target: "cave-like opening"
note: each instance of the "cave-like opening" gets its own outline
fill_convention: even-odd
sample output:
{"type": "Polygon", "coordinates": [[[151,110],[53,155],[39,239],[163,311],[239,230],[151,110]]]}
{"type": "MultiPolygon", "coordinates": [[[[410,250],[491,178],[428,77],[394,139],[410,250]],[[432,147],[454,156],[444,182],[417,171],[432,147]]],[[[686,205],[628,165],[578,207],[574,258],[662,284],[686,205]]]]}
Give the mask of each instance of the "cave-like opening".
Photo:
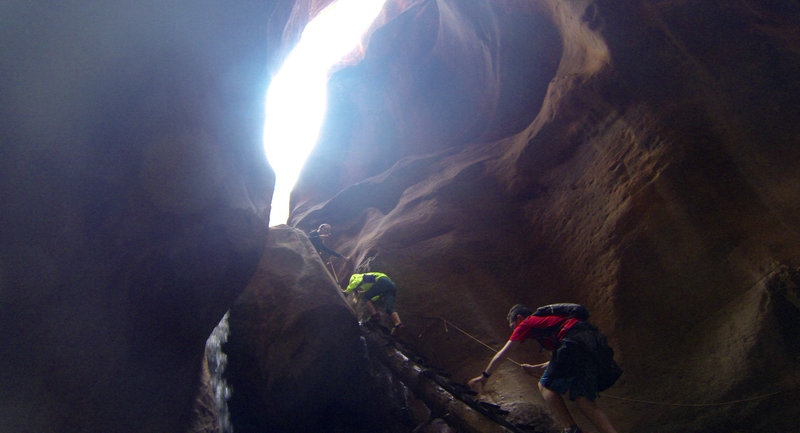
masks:
{"type": "Polygon", "coordinates": [[[316,144],[327,106],[326,84],[331,71],[346,57],[352,60],[354,51],[362,52],[362,37],[383,8],[385,0],[337,0],[320,12],[304,29],[298,42],[272,79],[266,97],[266,108],[264,132],[264,146],[267,158],[276,174],[276,180],[269,225],[284,224],[288,219],[290,193],[308,156],[316,144]]]}

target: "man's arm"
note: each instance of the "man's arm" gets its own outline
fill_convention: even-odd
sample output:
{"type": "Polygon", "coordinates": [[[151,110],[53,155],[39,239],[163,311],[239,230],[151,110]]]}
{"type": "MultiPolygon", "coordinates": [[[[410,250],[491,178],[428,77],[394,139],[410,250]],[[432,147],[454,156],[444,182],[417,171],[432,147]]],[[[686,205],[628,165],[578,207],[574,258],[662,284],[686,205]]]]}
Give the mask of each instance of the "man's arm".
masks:
{"type": "Polygon", "coordinates": [[[330,248],[320,241],[320,243],[319,248],[330,255],[341,258],[343,257],[341,254],[334,250],[330,248]]]}
{"type": "Polygon", "coordinates": [[[362,278],[357,280],[358,282],[351,280],[351,281],[348,285],[348,287],[343,292],[347,294],[352,293],[356,294],[358,289],[363,283],[363,275],[362,278]]]}
{"type": "Polygon", "coordinates": [[[549,364],[549,361],[547,362],[533,365],[529,364],[520,364],[521,367],[525,373],[535,377],[540,378],[549,364]]]}
{"type": "Polygon", "coordinates": [[[324,252],[330,255],[337,257],[342,257],[342,255],[334,250],[325,245],[320,235],[318,233],[314,235],[309,234],[309,239],[314,247],[319,253],[324,252]]]}
{"type": "Polygon", "coordinates": [[[472,387],[479,384],[484,384],[497,365],[507,358],[510,354],[520,343],[520,341],[515,341],[509,340],[500,351],[497,352],[491,360],[480,376],[473,378],[467,383],[472,387]]]}

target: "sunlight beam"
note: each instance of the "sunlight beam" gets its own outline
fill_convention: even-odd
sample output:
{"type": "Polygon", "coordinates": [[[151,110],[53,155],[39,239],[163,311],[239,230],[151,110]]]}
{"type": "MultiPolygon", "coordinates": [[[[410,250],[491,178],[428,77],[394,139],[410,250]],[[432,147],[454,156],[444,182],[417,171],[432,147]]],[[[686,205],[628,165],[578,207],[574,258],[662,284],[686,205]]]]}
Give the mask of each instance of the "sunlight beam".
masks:
{"type": "Polygon", "coordinates": [[[316,143],[327,107],[326,88],[329,71],[334,65],[360,45],[362,36],[381,11],[386,0],[338,0],[327,7],[306,26],[297,45],[287,57],[277,74],[273,77],[267,93],[264,135],[264,145],[267,158],[276,174],[276,182],[269,225],[285,224],[288,218],[289,208],[289,195],[297,180],[303,165],[316,143]]]}

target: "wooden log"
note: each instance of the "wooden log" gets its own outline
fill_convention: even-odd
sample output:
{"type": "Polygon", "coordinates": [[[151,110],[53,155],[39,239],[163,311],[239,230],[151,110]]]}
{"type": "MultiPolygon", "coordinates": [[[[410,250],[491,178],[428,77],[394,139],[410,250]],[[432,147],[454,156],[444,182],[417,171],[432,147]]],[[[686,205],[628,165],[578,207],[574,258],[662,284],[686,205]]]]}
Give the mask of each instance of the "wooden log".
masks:
{"type": "Polygon", "coordinates": [[[370,333],[367,340],[371,342],[372,349],[386,366],[422,400],[426,403],[433,412],[446,413],[445,420],[462,433],[515,433],[519,431],[510,425],[504,426],[458,398],[430,378],[427,369],[418,365],[381,337],[370,333]]]}

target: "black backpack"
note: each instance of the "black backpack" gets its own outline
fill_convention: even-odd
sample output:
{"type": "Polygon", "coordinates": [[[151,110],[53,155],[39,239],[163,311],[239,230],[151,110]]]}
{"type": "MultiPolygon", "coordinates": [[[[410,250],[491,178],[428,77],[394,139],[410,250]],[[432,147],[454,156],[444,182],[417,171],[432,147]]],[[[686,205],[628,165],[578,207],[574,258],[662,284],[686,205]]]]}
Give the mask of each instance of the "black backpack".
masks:
{"type": "Polygon", "coordinates": [[[600,369],[597,373],[598,385],[598,391],[602,391],[612,386],[619,378],[624,373],[614,359],[614,350],[609,345],[606,337],[593,325],[585,322],[589,315],[588,311],[582,306],[578,304],[553,304],[538,308],[534,315],[539,316],[550,316],[573,317],[584,321],[575,325],[571,329],[577,331],[561,341],[565,344],[572,343],[584,348],[586,354],[591,353],[600,369]]]}
{"type": "Polygon", "coordinates": [[[606,338],[603,334],[598,334],[599,346],[597,351],[598,363],[600,367],[600,371],[598,373],[598,391],[602,391],[612,386],[619,378],[623,372],[614,359],[614,351],[609,345],[606,338]]]}
{"type": "Polygon", "coordinates": [[[559,303],[557,304],[552,304],[540,307],[532,314],[535,316],[550,316],[573,317],[584,321],[588,320],[589,316],[588,310],[580,304],[568,303],[559,303]]]}

